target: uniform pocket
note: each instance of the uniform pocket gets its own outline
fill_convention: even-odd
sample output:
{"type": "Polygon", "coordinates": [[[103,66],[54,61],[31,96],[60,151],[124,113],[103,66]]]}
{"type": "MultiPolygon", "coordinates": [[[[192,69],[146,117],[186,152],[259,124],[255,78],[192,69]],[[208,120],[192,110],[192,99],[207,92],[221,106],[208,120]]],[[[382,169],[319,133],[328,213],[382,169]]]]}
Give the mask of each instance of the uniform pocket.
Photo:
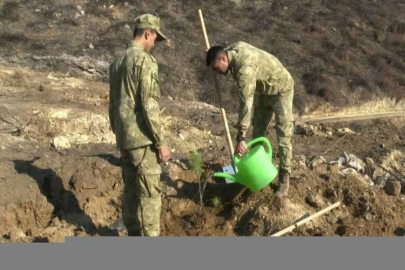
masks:
{"type": "Polygon", "coordinates": [[[151,98],[152,96],[155,100],[159,100],[161,96],[160,88],[159,83],[159,77],[157,72],[154,72],[152,75],[152,83],[151,98]]]}

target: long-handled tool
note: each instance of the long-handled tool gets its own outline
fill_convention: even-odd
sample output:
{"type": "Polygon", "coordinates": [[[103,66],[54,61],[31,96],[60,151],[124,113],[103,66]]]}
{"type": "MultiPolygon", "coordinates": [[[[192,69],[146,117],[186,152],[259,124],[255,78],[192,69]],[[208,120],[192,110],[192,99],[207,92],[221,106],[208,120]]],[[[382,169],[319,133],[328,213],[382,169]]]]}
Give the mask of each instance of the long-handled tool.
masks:
{"type": "Polygon", "coordinates": [[[334,204],[302,220],[280,231],[270,236],[276,237],[277,236],[281,236],[287,233],[292,231],[298,227],[314,219],[319,216],[320,216],[333,209],[341,205],[340,201],[339,201],[334,204]]]}
{"type": "MultiPolygon", "coordinates": [[[[228,124],[225,110],[223,107],[221,95],[217,78],[216,74],[213,72],[215,87],[217,94],[220,107],[221,114],[223,121],[226,133],[227,140],[229,149],[229,154],[231,159],[232,165],[235,174],[237,172],[236,169],[234,162],[233,156],[234,154],[234,150],[228,124]]],[[[199,9],[199,14],[201,22],[203,32],[206,44],[206,48],[209,50],[210,46],[205,26],[204,20],[201,9],[199,9]]]]}

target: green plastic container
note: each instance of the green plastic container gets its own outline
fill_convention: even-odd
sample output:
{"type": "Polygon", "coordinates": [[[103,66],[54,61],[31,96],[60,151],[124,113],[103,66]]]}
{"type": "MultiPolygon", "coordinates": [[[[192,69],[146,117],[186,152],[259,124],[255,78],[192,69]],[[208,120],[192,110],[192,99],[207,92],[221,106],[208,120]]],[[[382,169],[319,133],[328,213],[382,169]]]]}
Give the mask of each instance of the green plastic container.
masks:
{"type": "Polygon", "coordinates": [[[255,146],[255,147],[243,155],[240,159],[236,156],[234,156],[234,162],[238,172],[233,175],[221,172],[213,174],[216,177],[221,177],[232,180],[249,188],[252,192],[259,191],[269,184],[276,178],[278,171],[272,162],[272,150],[271,145],[267,138],[263,137],[259,137],[247,143],[247,147],[259,142],[263,142],[267,147],[267,152],[262,145],[255,146]]]}

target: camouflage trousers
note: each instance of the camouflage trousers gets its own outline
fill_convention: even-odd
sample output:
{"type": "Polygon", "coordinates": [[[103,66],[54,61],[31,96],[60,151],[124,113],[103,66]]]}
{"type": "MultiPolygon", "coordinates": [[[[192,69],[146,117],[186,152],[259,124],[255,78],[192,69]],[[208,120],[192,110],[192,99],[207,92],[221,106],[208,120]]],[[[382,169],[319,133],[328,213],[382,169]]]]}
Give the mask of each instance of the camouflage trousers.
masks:
{"type": "Polygon", "coordinates": [[[128,232],[128,236],[160,236],[160,231],[161,194],[160,181],[161,169],[158,163],[158,154],[157,149],[153,146],[148,146],[134,149],[121,149],[121,155],[124,184],[123,205],[123,220],[128,232]]]}
{"type": "Polygon", "coordinates": [[[270,121],[275,112],[276,124],[276,132],[278,144],[279,162],[279,170],[284,170],[291,173],[292,145],[291,140],[294,132],[293,105],[293,99],[294,91],[293,88],[291,90],[275,95],[263,95],[259,96],[259,101],[257,107],[255,108],[253,120],[253,138],[264,136],[266,136],[267,129],[270,121]]]}

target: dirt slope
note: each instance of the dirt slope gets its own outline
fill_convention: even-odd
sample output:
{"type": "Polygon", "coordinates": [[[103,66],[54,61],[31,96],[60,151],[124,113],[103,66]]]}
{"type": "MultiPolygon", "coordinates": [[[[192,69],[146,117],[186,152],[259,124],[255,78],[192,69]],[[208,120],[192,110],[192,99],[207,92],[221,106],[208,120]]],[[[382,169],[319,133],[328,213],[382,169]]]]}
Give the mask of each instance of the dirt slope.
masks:
{"type": "MultiPolygon", "coordinates": [[[[266,236],[286,227],[305,215],[313,213],[338,200],[343,203],[342,207],[290,234],[293,235],[402,235],[405,224],[404,212],[405,198],[399,185],[399,193],[387,195],[389,182],[398,183],[398,172],[391,176],[382,176],[382,170],[375,166],[363,174],[342,175],[338,166],[330,162],[336,161],[343,152],[354,154],[363,160],[370,158],[380,166],[393,150],[405,151],[405,127],[404,118],[337,123],[322,123],[311,125],[298,125],[293,139],[294,147],[294,167],[290,196],[282,200],[273,197],[277,182],[257,193],[251,193],[240,185],[224,183],[223,179],[215,179],[209,176],[229,163],[219,110],[205,103],[177,101],[163,98],[161,103],[166,136],[173,151],[173,158],[169,163],[163,164],[164,174],[162,180],[163,199],[162,220],[162,235],[230,235],[257,235],[266,236]],[[200,205],[198,193],[199,187],[198,179],[190,168],[188,157],[191,150],[200,152],[204,162],[203,181],[208,180],[203,196],[203,205],[200,205]],[[310,166],[310,158],[323,154],[323,161],[310,166]]],[[[107,114],[108,100],[104,97],[109,85],[91,80],[73,78],[61,73],[44,73],[32,70],[0,66],[1,109],[0,142],[0,234],[3,242],[64,241],[65,236],[106,235],[125,235],[125,231],[119,232],[112,230],[111,224],[120,220],[121,214],[122,184],[119,155],[114,146],[114,137],[108,127],[107,114]],[[62,138],[69,142],[64,146],[57,146],[54,138],[62,138]]],[[[273,144],[274,162],[278,162],[274,128],[270,127],[268,137],[273,144]]],[[[230,114],[231,132],[235,133],[236,114],[230,114]]],[[[405,168],[404,161],[399,160],[399,169],[405,168]]]]}

